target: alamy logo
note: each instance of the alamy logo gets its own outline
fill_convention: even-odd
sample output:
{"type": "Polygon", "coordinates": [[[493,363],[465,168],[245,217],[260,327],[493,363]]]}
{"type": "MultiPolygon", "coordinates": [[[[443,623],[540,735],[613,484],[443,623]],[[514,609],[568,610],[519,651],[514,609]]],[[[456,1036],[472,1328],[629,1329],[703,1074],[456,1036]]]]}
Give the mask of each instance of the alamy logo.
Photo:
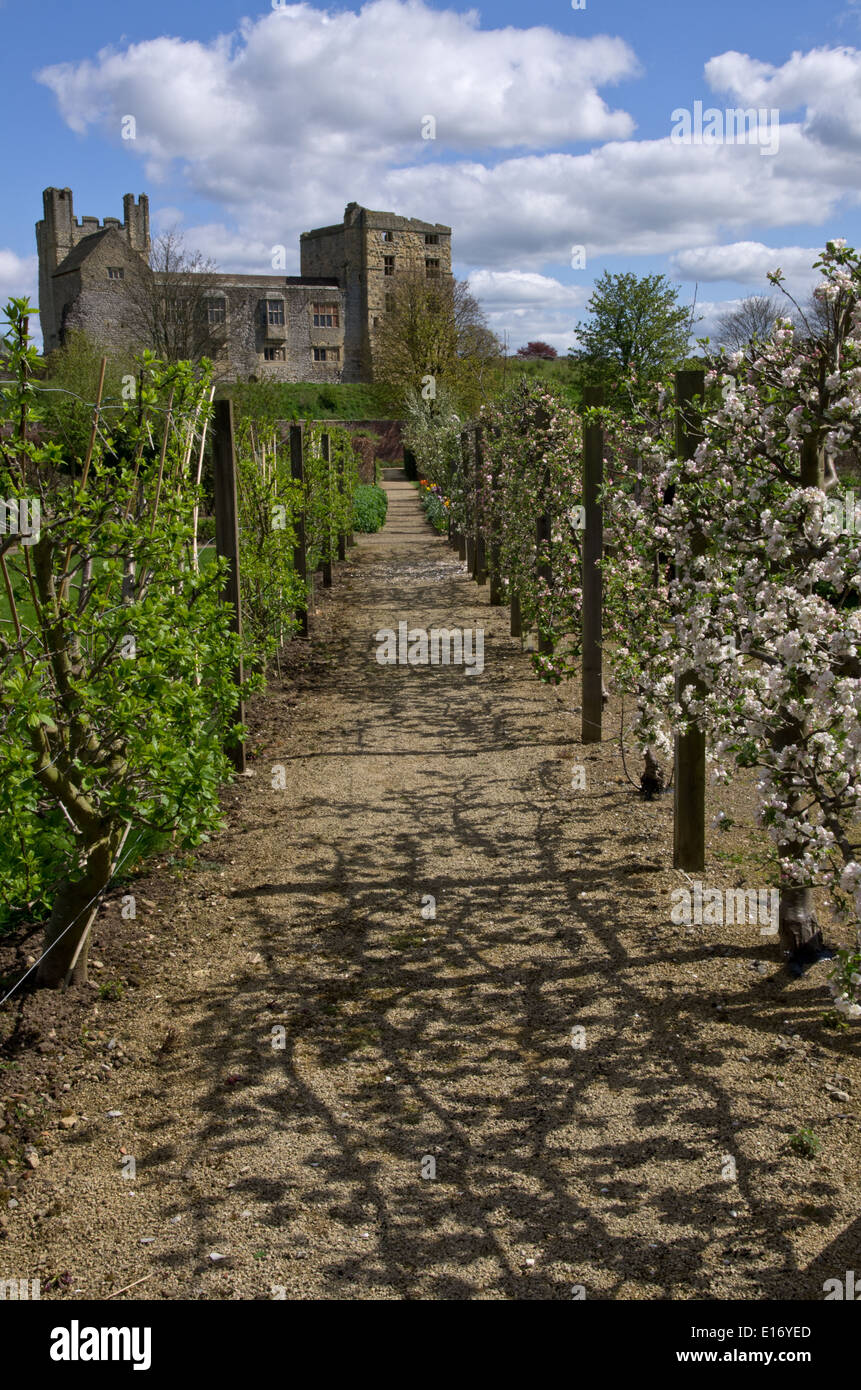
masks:
{"type": "Polygon", "coordinates": [[[845,1285],[839,1278],[831,1278],[826,1280],[823,1285],[823,1291],[825,1291],[825,1301],[838,1300],[861,1301],[861,1277],[856,1278],[854,1270],[845,1271],[845,1285]]]}
{"type": "Polygon", "coordinates": [[[151,1365],[151,1328],[108,1327],[80,1326],[79,1320],[72,1320],[69,1327],[54,1327],[51,1332],[50,1358],[55,1361],[132,1361],[134,1370],[148,1370],[151,1365]]]}
{"type": "Polygon", "coordinates": [[[856,503],[854,491],[848,491],[843,499],[839,496],[826,498],[824,506],[824,519],[829,529],[844,534],[856,536],[861,534],[861,502],[856,503]]]}
{"type": "Polygon", "coordinates": [[[777,935],[779,927],[779,889],[765,889],[756,890],[704,888],[700,881],[694,881],[692,889],[681,888],[671,891],[672,904],[671,917],[672,923],[689,925],[760,924],[762,935],[777,935]]]}
{"type": "Polygon", "coordinates": [[[730,108],[725,111],[715,108],[707,108],[704,112],[702,101],[694,101],[693,113],[683,108],[676,108],[671,114],[672,127],[670,137],[672,143],[690,145],[746,144],[760,145],[760,156],[777,154],[779,146],[779,109],[730,108]]]}
{"type": "Polygon", "coordinates": [[[472,629],[409,629],[407,621],[400,621],[397,633],[391,628],[383,628],[376,632],[374,639],[377,643],[376,659],[379,664],[422,665],[464,665],[466,675],[483,673],[484,665],[484,629],[476,629],[474,635],[472,629]]]}
{"type": "Polygon", "coordinates": [[[18,1280],[14,1279],[0,1280],[0,1300],[41,1300],[41,1287],[39,1279],[28,1280],[24,1279],[18,1280]]]}
{"type": "Polygon", "coordinates": [[[41,515],[40,498],[12,498],[5,500],[0,497],[0,535],[5,534],[17,535],[21,537],[21,544],[31,545],[37,542],[39,538],[41,515]]]}

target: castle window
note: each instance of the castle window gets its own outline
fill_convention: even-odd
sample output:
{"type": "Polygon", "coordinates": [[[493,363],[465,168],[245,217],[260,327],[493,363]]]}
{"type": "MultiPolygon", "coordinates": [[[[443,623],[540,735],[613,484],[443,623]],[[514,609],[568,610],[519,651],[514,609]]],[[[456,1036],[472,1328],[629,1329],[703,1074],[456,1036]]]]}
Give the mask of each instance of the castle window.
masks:
{"type": "Polygon", "coordinates": [[[387,313],[394,311],[395,305],[395,296],[391,293],[386,293],[385,298],[385,309],[387,313]]]}
{"type": "Polygon", "coordinates": [[[212,298],[207,301],[207,308],[208,324],[213,325],[225,324],[226,316],[226,301],[222,298],[212,298]]]}
{"type": "Polygon", "coordinates": [[[425,245],[429,246],[434,245],[434,246],[439,244],[439,234],[425,234],[425,245]]]}
{"type": "Polygon", "coordinates": [[[120,267],[108,267],[108,278],[111,280],[124,280],[124,268],[120,267]]]}
{"type": "Polygon", "coordinates": [[[282,346],[280,347],[264,347],[263,352],[264,361],[286,361],[286,349],[282,346]]]}
{"type": "Polygon", "coordinates": [[[267,301],[267,321],[270,326],[283,326],[285,322],[284,313],[284,304],[283,300],[277,299],[271,299],[267,301]]]}
{"type": "Polygon", "coordinates": [[[325,303],[316,303],[312,305],[313,313],[313,327],[339,328],[339,310],[337,304],[325,303]]]}
{"type": "Polygon", "coordinates": [[[394,242],[394,232],[391,230],[385,230],[382,234],[382,240],[385,242],[394,242]]]}
{"type": "Polygon", "coordinates": [[[384,276],[394,276],[395,264],[395,257],[393,256],[384,256],[384,276]]]}
{"type": "Polygon", "coordinates": [[[439,274],[439,265],[440,263],[438,258],[425,258],[426,274],[427,278],[438,278],[439,274]]]}
{"type": "Polygon", "coordinates": [[[314,347],[312,350],[314,362],[338,362],[340,359],[340,349],[335,347],[314,347]]]}

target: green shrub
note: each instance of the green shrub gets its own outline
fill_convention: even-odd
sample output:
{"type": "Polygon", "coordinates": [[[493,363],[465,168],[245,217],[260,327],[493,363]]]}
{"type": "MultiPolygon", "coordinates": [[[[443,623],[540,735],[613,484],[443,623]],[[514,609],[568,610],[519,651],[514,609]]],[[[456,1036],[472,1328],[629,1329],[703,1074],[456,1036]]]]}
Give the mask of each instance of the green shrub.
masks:
{"type": "Polygon", "coordinates": [[[383,489],[375,485],[360,485],[356,490],[354,498],[355,514],[354,531],[369,533],[377,532],[385,522],[387,511],[387,495],[383,489]]]}

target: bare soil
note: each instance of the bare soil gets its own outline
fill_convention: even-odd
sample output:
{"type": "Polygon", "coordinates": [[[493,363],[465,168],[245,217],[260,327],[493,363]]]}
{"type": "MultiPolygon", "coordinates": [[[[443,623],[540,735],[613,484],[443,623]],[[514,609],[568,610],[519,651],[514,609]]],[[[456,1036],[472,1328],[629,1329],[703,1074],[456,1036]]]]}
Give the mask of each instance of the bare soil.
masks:
{"type": "MultiPolygon", "coordinates": [[[[413,486],[389,480],[390,518],[380,535],[361,538],[318,601],[310,641],[291,643],[282,675],[250,709],[250,774],[224,790],[227,830],[193,858],[155,864],[106,902],[95,933],[91,986],[77,992],[18,995],[0,1014],[0,1279],[40,1278],[43,1299],[127,1297],[149,1299],[572,1299],[822,1299],[824,1281],[859,1267],[860,1070],[857,1032],[830,1027],[826,962],[794,980],[757,925],[674,926],[670,894],[686,880],[672,869],[672,797],[642,802],[619,762],[619,702],[611,700],[602,745],[580,745],[579,690],[542,687],[500,610],[423,519],[413,486]],[[378,665],[374,633],[404,620],[414,627],[484,628],[485,670],[378,665]],[[790,1145],[803,1128],[821,1147],[808,1158],[790,1145]],[[586,765],[586,790],[571,789],[573,764],[586,765]],[[122,894],[135,894],[136,918],[121,917],[122,894]],[[425,894],[436,899],[436,917],[421,916],[425,894]]],[[[737,823],[729,833],[709,830],[706,884],[720,888],[771,883],[766,839],[752,825],[750,786],[717,790],[710,811],[729,810],[737,823]]],[[[4,944],[0,969],[37,951],[34,937],[4,944]]]]}

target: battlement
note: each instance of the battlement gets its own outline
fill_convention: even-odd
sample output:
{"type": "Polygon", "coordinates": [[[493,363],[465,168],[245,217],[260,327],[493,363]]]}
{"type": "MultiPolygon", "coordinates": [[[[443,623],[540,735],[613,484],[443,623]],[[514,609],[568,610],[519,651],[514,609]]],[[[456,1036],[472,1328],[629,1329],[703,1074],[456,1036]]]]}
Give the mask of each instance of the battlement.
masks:
{"type": "Polygon", "coordinates": [[[133,194],[126,194],[123,199],[123,219],[112,217],[99,218],[87,214],[77,219],[74,212],[73,195],[71,188],[48,188],[43,191],[43,218],[35,225],[41,263],[44,257],[49,273],[53,272],[76,245],[86,238],[110,228],[123,231],[131,248],[147,259],[151,251],[148,196],[142,193],[136,201],[133,194]]]}
{"type": "Polygon", "coordinates": [[[148,263],[151,249],[148,196],[142,193],[137,200],[131,193],[123,197],[123,218],[105,217],[103,221],[93,216],[75,217],[72,189],[48,187],[43,192],[43,218],[35,225],[39,264],[39,291],[40,315],[46,351],[59,346],[61,321],[51,278],[79,244],[89,238],[109,230],[123,234],[130,249],[136,252],[148,263]]]}

